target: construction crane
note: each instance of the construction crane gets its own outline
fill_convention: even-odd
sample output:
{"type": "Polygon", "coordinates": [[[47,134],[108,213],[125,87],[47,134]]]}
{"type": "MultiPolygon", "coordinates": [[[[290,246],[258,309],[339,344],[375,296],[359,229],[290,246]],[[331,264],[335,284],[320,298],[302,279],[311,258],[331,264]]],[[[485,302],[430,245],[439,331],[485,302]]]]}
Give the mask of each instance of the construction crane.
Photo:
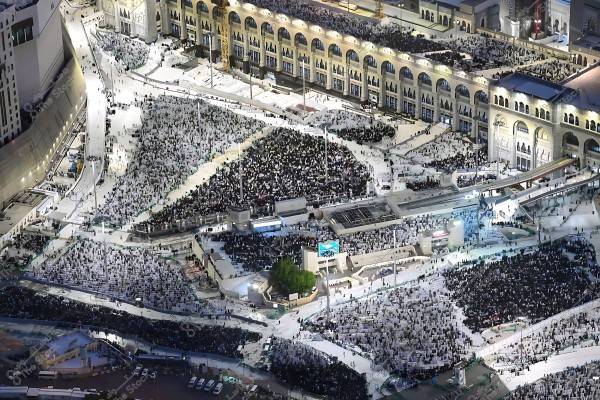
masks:
{"type": "Polygon", "coordinates": [[[384,2],[383,0],[376,0],[376,14],[377,18],[384,18],[384,12],[383,8],[384,2]]]}
{"type": "Polygon", "coordinates": [[[229,4],[228,0],[218,0],[217,6],[218,10],[221,14],[221,27],[220,31],[221,43],[221,58],[223,63],[223,67],[226,72],[230,72],[230,61],[229,42],[228,29],[229,25],[228,10],[227,8],[229,4]]]}

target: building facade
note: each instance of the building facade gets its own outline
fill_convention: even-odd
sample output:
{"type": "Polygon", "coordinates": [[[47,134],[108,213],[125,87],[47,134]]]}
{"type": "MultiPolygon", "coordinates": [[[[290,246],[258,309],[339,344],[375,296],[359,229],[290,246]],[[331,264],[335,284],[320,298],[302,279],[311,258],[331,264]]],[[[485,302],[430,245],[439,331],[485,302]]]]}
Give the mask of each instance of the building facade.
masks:
{"type": "Polygon", "coordinates": [[[21,126],[18,95],[18,91],[12,35],[12,26],[15,20],[15,7],[11,6],[4,8],[0,6],[0,94],[0,146],[5,145],[18,136],[21,132],[21,126]]]}
{"type": "MultiPolygon", "coordinates": [[[[420,57],[386,48],[311,24],[247,4],[233,0],[229,2],[227,15],[231,66],[245,72],[252,71],[253,75],[263,78],[268,74],[280,74],[288,78],[299,79],[304,75],[306,81],[340,96],[345,96],[358,102],[371,103],[379,107],[417,117],[427,121],[441,121],[450,124],[454,129],[470,132],[476,124],[483,134],[487,135],[488,107],[488,79],[456,70],[420,57]]],[[[172,35],[199,44],[206,52],[212,39],[212,50],[219,55],[221,47],[221,17],[219,8],[214,4],[201,1],[182,0],[167,2],[168,22],[162,21],[163,30],[167,27],[172,35]]]]}
{"type": "Polygon", "coordinates": [[[498,159],[513,167],[526,171],[565,156],[579,159],[579,165],[597,171],[600,165],[600,107],[596,104],[600,96],[600,66],[596,65],[594,67],[580,72],[561,84],[555,84],[517,73],[509,76],[493,84],[490,89],[490,120],[492,124],[489,143],[489,154],[491,159],[498,159]]]}
{"type": "Polygon", "coordinates": [[[59,6],[59,0],[31,0],[27,2],[18,1],[16,6],[15,21],[12,25],[12,37],[15,55],[17,83],[19,102],[21,110],[26,103],[37,104],[53,89],[57,77],[65,62],[65,51],[62,38],[61,16],[59,6]]]}
{"type": "MultiPolygon", "coordinates": [[[[156,29],[200,46],[205,55],[209,50],[209,40],[215,56],[228,56],[232,67],[259,77],[276,76],[298,81],[304,76],[307,82],[328,92],[358,102],[375,104],[380,108],[416,117],[426,121],[448,123],[454,130],[472,133],[478,132],[480,138],[488,140],[489,158],[502,160],[512,167],[529,170],[567,155],[580,158],[582,167],[600,165],[600,122],[593,101],[582,101],[590,96],[600,97],[600,92],[580,95],[577,86],[600,68],[589,68],[561,85],[517,74],[495,81],[437,64],[430,60],[365,41],[294,18],[235,0],[230,1],[224,19],[218,5],[200,0],[161,0],[156,3],[156,29]],[[229,55],[221,55],[222,22],[227,24],[229,55]]],[[[443,25],[445,16],[450,26],[473,32],[482,24],[493,29],[494,19],[498,18],[497,27],[515,22],[519,25],[518,15],[544,12],[542,29],[553,34],[566,33],[570,26],[569,21],[570,2],[559,0],[540,2],[539,10],[523,9],[525,3],[501,0],[497,6],[497,18],[492,6],[483,0],[463,1],[458,9],[433,2],[421,3],[419,14],[424,19],[429,8],[434,21],[443,25]],[[460,12],[464,13],[464,29],[460,12]]],[[[590,56],[585,65],[595,63],[597,59],[590,56]]]]}

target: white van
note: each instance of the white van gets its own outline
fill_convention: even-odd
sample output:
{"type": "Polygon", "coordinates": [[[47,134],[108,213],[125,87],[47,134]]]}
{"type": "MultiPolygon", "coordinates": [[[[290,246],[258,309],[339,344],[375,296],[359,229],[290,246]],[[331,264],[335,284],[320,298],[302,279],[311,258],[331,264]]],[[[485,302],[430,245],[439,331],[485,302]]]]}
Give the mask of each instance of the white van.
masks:
{"type": "Polygon", "coordinates": [[[214,380],[209,380],[206,384],[204,388],[204,392],[205,391],[209,392],[213,387],[215,383],[214,380]]]}
{"type": "Polygon", "coordinates": [[[206,381],[205,378],[199,378],[196,384],[196,390],[202,390],[203,387],[206,381]]]}
{"type": "Polygon", "coordinates": [[[213,391],[213,394],[217,394],[216,395],[220,394],[223,388],[223,383],[218,383],[215,387],[213,391]]]}

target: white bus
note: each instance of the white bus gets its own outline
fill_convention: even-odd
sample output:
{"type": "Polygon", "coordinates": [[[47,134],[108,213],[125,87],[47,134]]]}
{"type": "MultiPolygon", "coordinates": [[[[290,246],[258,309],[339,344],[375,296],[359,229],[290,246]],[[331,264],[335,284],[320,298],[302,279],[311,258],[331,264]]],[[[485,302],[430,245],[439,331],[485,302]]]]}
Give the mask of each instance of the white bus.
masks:
{"type": "Polygon", "coordinates": [[[56,379],[58,375],[56,371],[40,371],[38,374],[38,378],[43,379],[56,379]]]}

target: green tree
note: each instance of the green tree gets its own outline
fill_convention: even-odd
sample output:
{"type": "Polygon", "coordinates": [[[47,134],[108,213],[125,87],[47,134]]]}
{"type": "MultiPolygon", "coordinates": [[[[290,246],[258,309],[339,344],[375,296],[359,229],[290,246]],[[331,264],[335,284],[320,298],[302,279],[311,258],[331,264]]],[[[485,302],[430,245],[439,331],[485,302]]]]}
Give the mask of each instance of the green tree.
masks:
{"type": "Polygon", "coordinates": [[[272,285],[280,291],[287,294],[294,293],[304,293],[310,291],[315,284],[316,280],[315,276],[311,272],[299,269],[294,263],[293,258],[286,256],[277,261],[271,270],[269,282],[272,285]]]}

